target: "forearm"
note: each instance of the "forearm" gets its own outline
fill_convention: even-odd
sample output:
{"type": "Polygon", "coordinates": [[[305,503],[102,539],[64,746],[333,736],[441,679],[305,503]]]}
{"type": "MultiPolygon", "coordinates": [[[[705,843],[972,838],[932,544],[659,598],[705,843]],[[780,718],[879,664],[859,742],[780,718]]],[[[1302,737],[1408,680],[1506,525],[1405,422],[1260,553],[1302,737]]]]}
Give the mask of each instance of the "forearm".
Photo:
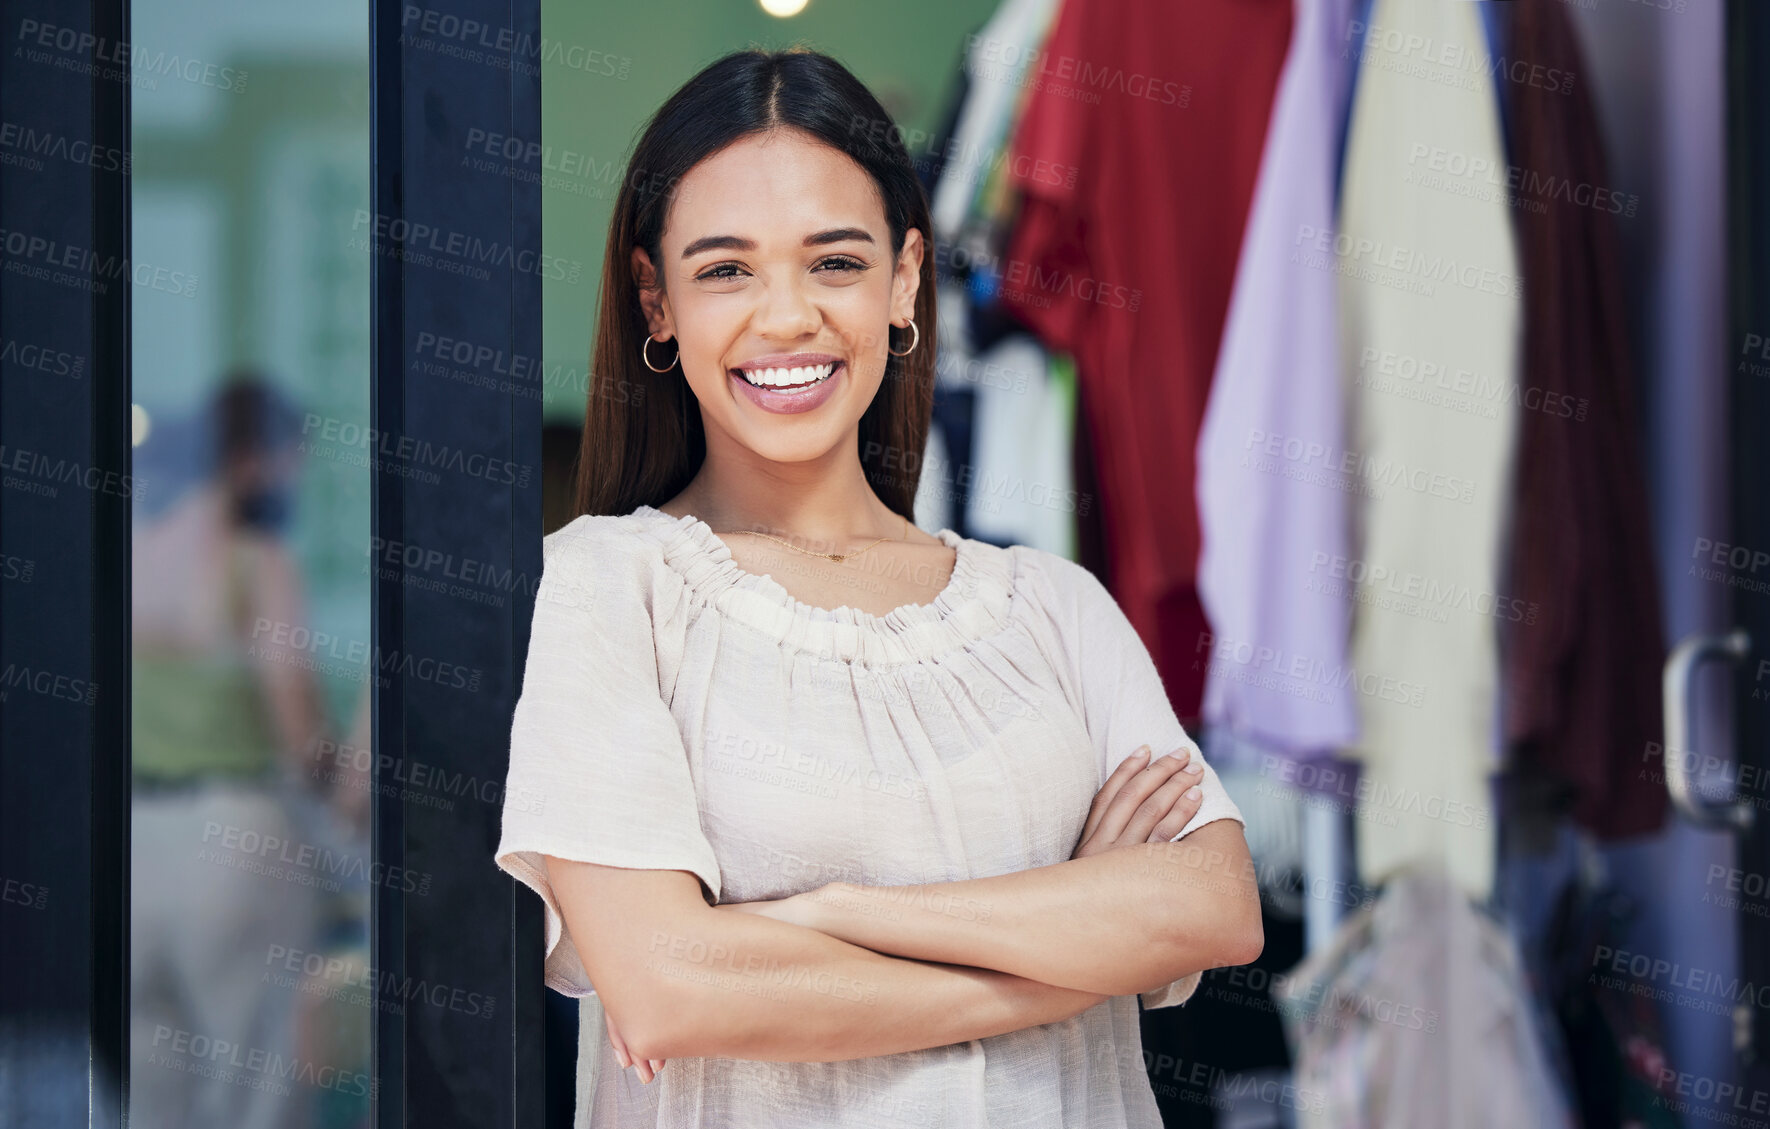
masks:
{"type": "MultiPolygon", "coordinates": [[[[642,904],[623,893],[645,889],[645,872],[625,871],[600,877],[604,913],[577,913],[573,906],[595,903],[572,892],[572,878],[548,861],[573,936],[598,991],[634,1055],[648,1058],[723,1057],[759,1060],[828,1061],[872,1057],[962,1042],[1062,1020],[1100,1002],[1105,996],[1041,983],[996,971],[888,957],[799,925],[709,907],[695,895],[650,902],[645,929],[633,929],[628,908],[642,904]]],[[[695,881],[683,872],[669,872],[692,887],[695,881]]]]}
{"type": "Polygon", "coordinates": [[[802,896],[794,919],[842,940],[896,956],[990,968],[1056,985],[1113,995],[1147,991],[1199,970],[1252,961],[1261,945],[1258,900],[1239,826],[1219,820],[1174,843],[1143,844],[1001,876],[917,886],[875,887],[836,883],[802,896]]]}
{"type": "Polygon", "coordinates": [[[648,1055],[661,1058],[714,1056],[762,1060],[831,1061],[878,1056],[962,1042],[1065,1019],[1103,1000],[1104,996],[1051,985],[992,970],[885,956],[806,928],[754,916],[708,912],[677,936],[657,935],[647,961],[654,1007],[667,1008],[675,1021],[663,1021],[648,1055]]]}

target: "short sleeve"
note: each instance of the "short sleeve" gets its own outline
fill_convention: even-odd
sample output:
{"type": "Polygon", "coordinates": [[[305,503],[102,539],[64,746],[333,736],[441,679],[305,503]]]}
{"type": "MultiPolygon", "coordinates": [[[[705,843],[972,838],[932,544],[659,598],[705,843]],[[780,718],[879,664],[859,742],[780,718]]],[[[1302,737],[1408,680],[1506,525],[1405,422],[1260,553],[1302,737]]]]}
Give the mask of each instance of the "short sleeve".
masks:
{"type": "Polygon", "coordinates": [[[1103,782],[1136,748],[1147,743],[1157,756],[1184,746],[1203,767],[1201,807],[1175,839],[1218,819],[1232,819],[1245,825],[1245,820],[1200,749],[1181,725],[1148,648],[1104,585],[1086,567],[1050,552],[1020,549],[1031,553],[1050,579],[1050,596],[1064,641],[1069,678],[1078,697],[1103,782]]]}
{"type": "MultiPolygon", "coordinates": [[[[1035,550],[1034,557],[1050,576],[1050,598],[1069,652],[1067,659],[1103,781],[1138,747],[1146,743],[1157,756],[1184,746],[1205,769],[1199,782],[1203,795],[1199,810],[1175,837],[1175,841],[1216,820],[1231,819],[1245,826],[1245,819],[1200,749],[1180,723],[1149,651],[1120,607],[1097,577],[1082,565],[1050,553],[1035,550]]],[[[1141,996],[1146,1008],[1179,1005],[1191,996],[1203,979],[1200,971],[1141,996]]]]}
{"type": "Polygon", "coordinates": [[[711,901],[720,894],[720,876],[714,853],[700,826],[698,805],[682,736],[660,690],[650,595],[662,563],[643,541],[613,525],[619,518],[585,515],[546,539],[521,692],[515,710],[496,864],[541,897],[545,906],[545,984],[568,996],[582,997],[594,992],[546,876],[542,855],[623,868],[685,870],[699,877],[711,901]]]}

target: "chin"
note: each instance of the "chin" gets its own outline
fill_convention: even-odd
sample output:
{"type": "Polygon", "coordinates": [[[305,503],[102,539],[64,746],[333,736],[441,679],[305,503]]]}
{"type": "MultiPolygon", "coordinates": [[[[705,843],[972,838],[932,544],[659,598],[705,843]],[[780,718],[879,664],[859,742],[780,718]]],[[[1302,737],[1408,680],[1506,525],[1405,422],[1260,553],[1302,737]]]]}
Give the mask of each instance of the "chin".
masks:
{"type": "Polygon", "coordinates": [[[745,435],[739,441],[757,457],[773,463],[786,464],[811,463],[830,456],[837,446],[839,436],[822,434],[815,437],[789,437],[778,435],[745,435]]]}

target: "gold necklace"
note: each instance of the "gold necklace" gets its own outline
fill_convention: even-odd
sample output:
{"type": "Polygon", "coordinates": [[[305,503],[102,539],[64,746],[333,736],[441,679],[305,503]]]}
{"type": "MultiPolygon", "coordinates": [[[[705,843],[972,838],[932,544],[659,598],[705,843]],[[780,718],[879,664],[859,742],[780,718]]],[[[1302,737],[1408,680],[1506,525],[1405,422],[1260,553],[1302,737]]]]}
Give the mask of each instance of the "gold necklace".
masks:
{"type": "MultiPolygon", "coordinates": [[[[761,536],[785,545],[789,548],[807,555],[822,557],[837,563],[841,563],[865,552],[888,538],[882,537],[860,550],[846,554],[819,553],[803,549],[777,537],[758,531],[734,531],[738,533],[761,536]]],[[[906,517],[903,532],[906,539],[908,525],[906,517]]]]}

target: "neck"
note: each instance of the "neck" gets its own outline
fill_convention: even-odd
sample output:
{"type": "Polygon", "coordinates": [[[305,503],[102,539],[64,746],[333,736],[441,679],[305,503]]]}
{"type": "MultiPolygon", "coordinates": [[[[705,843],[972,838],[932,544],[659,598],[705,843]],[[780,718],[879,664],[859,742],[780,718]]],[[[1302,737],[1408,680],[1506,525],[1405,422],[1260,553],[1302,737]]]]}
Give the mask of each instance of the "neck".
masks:
{"type": "Polygon", "coordinates": [[[867,481],[859,459],[856,440],[851,437],[817,459],[788,463],[771,461],[748,449],[720,452],[710,444],[705,461],[690,485],[673,500],[672,508],[696,515],[716,532],[759,531],[780,537],[795,538],[817,545],[841,546],[860,538],[904,536],[905,520],[884,504],[867,481]]]}

